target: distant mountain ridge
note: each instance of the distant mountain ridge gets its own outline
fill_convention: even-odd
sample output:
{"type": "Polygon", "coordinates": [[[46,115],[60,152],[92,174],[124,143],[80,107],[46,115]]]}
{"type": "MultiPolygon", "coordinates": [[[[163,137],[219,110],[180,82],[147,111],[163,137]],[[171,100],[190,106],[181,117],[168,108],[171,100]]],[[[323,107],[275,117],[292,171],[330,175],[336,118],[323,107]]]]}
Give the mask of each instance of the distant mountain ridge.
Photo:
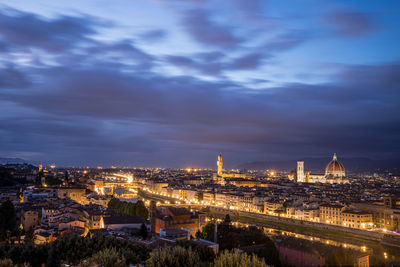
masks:
{"type": "Polygon", "coordinates": [[[28,163],[32,163],[32,161],[24,160],[26,159],[16,158],[1,158],[0,156],[0,164],[19,164],[28,163]]]}
{"type": "MultiPolygon", "coordinates": [[[[289,171],[296,169],[297,161],[304,161],[305,170],[310,171],[316,173],[324,173],[326,165],[332,160],[332,157],[328,157],[314,158],[309,157],[296,160],[268,161],[262,161],[252,162],[241,164],[236,168],[241,169],[273,169],[289,171]]],[[[385,170],[394,171],[400,172],[400,159],[382,160],[373,160],[369,158],[360,157],[356,158],[340,158],[339,156],[338,160],[345,166],[346,171],[351,172],[371,172],[380,170],[381,171],[385,170]]]]}

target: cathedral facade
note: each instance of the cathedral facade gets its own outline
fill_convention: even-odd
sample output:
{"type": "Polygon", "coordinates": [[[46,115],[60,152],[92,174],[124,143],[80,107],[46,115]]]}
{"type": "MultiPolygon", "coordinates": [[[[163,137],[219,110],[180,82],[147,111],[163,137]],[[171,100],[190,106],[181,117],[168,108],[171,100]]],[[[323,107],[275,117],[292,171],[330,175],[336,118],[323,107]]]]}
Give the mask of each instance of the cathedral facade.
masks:
{"type": "Polygon", "coordinates": [[[336,153],[334,153],[332,160],[328,163],[325,169],[325,173],[317,174],[304,171],[304,161],[297,161],[297,173],[296,171],[297,178],[297,182],[316,183],[345,183],[349,181],[345,177],[345,168],[337,159],[336,153]]]}

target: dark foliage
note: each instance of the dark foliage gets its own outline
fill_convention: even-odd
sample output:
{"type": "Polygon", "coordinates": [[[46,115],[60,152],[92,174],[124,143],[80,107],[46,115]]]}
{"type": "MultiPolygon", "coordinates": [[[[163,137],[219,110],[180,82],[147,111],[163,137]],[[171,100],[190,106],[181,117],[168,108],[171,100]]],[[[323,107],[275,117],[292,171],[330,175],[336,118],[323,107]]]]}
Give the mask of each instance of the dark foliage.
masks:
{"type": "Polygon", "coordinates": [[[6,167],[0,167],[0,187],[4,187],[13,186],[21,184],[27,184],[27,182],[26,178],[15,178],[13,175],[13,171],[14,173],[15,169],[6,167]]]}
{"type": "Polygon", "coordinates": [[[127,264],[142,263],[149,257],[149,250],[142,246],[137,245],[127,241],[101,235],[95,235],[92,237],[83,237],[75,235],[65,235],[60,237],[54,242],[46,244],[34,246],[29,244],[9,245],[0,246],[0,258],[9,258],[16,264],[28,263],[33,266],[40,266],[43,264],[47,264],[47,266],[59,266],[63,263],[73,264],[77,264],[91,257],[100,251],[113,248],[125,258],[127,264]]]}
{"type": "Polygon", "coordinates": [[[208,247],[197,242],[191,241],[181,241],[177,242],[177,245],[183,247],[183,248],[188,249],[190,248],[199,255],[201,260],[205,262],[211,262],[214,260],[215,256],[215,255],[212,249],[208,247]]]}
{"type": "MultiPolygon", "coordinates": [[[[226,249],[230,250],[235,248],[252,246],[255,245],[264,245],[261,247],[259,247],[255,250],[251,250],[252,254],[254,252],[258,256],[264,258],[267,264],[277,266],[281,266],[279,258],[279,254],[273,242],[266,236],[261,228],[255,227],[235,227],[231,225],[227,224],[218,224],[218,232],[217,237],[220,248],[221,251],[226,249]]],[[[205,239],[213,241],[214,231],[214,224],[207,224],[200,235],[205,239]]]]}
{"type": "Polygon", "coordinates": [[[148,235],[148,232],[146,227],[144,223],[142,223],[141,227],[138,234],[144,239],[146,239],[148,235]]]}
{"type": "Polygon", "coordinates": [[[225,224],[230,224],[231,222],[230,215],[228,214],[226,214],[224,221],[225,224]]]}
{"type": "Polygon", "coordinates": [[[16,214],[14,206],[10,200],[6,200],[8,201],[3,202],[0,207],[0,238],[3,240],[7,239],[11,234],[15,233],[15,232],[17,228],[16,223],[16,214]]]}
{"type": "Polygon", "coordinates": [[[350,266],[354,265],[353,254],[352,250],[347,250],[341,247],[337,248],[335,248],[327,255],[325,263],[326,266],[350,266]]]}
{"type": "Polygon", "coordinates": [[[136,216],[141,216],[147,219],[149,214],[148,210],[145,206],[143,202],[144,201],[139,201],[136,203],[125,202],[115,198],[112,198],[108,204],[108,208],[117,212],[120,213],[136,216]]]}
{"type": "Polygon", "coordinates": [[[29,244],[34,244],[34,241],[35,237],[33,228],[32,227],[30,228],[26,231],[25,236],[24,243],[29,244]]]}
{"type": "Polygon", "coordinates": [[[45,183],[49,186],[58,186],[62,185],[62,181],[59,179],[53,176],[46,176],[45,179],[45,183]]]}

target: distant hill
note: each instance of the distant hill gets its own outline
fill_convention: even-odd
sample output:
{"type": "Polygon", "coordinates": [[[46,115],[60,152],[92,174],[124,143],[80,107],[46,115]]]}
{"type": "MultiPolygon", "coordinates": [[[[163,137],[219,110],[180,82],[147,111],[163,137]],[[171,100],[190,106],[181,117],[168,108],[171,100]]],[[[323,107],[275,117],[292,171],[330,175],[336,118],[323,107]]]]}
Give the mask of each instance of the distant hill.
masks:
{"type": "Polygon", "coordinates": [[[0,164],[17,164],[30,163],[29,161],[19,158],[0,158],[0,164]]]}
{"type": "MultiPolygon", "coordinates": [[[[304,161],[305,169],[315,173],[324,173],[326,165],[332,160],[332,157],[325,157],[321,158],[306,158],[295,160],[273,161],[262,161],[252,162],[241,164],[236,168],[241,169],[273,169],[290,171],[295,169],[297,165],[297,161],[300,160],[304,161]]],[[[372,160],[368,158],[339,158],[339,160],[345,167],[346,171],[353,172],[367,172],[380,171],[387,170],[396,172],[400,172],[400,159],[386,160],[372,160]]]]}

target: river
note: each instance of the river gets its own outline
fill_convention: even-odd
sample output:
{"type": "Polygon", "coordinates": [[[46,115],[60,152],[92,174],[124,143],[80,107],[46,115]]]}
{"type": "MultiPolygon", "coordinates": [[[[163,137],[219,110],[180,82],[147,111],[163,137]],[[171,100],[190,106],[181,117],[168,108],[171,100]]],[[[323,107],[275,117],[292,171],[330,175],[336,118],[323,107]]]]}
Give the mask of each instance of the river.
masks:
{"type": "MultiPolygon", "coordinates": [[[[292,251],[299,252],[289,254],[293,257],[306,257],[310,260],[319,256],[325,257],[331,251],[337,248],[341,248],[345,251],[352,251],[359,255],[368,255],[370,264],[378,265],[382,264],[387,265],[396,264],[400,264],[400,248],[386,246],[382,245],[378,242],[354,240],[348,239],[345,241],[335,240],[328,238],[320,237],[313,234],[307,234],[288,231],[267,227],[262,227],[265,234],[271,238],[275,243],[283,259],[282,251],[279,247],[289,247],[292,251]]],[[[232,225],[243,227],[248,227],[253,224],[238,222],[233,222],[232,225]]],[[[299,267],[304,265],[295,265],[299,267]]]]}

